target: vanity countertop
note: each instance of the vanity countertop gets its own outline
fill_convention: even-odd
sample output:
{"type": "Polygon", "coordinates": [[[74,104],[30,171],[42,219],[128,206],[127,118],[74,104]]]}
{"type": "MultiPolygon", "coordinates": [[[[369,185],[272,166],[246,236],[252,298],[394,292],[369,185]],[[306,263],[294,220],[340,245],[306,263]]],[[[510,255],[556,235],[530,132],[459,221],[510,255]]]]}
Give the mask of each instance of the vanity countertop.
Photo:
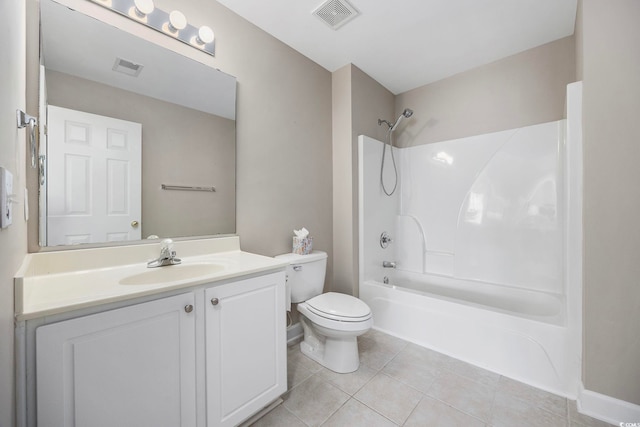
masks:
{"type": "Polygon", "coordinates": [[[277,259],[241,251],[238,236],[225,237],[174,242],[178,257],[182,259],[182,265],[147,268],[147,261],[156,258],[159,252],[159,243],[118,247],[74,250],[28,254],[15,278],[15,311],[17,320],[27,320],[93,306],[229,279],[241,276],[284,269],[288,263],[277,259]],[[158,282],[152,278],[161,278],[158,282]]]}

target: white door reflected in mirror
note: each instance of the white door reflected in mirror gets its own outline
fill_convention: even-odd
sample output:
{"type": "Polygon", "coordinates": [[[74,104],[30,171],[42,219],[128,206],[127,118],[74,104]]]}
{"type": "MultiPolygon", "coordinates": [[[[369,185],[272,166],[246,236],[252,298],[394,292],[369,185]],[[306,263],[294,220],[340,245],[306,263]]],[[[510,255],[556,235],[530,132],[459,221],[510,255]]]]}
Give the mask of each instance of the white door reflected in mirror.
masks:
{"type": "Polygon", "coordinates": [[[141,142],[142,128],[141,124],[49,105],[47,148],[48,165],[46,185],[48,201],[47,224],[47,245],[64,245],[141,239],[141,229],[133,225],[141,216],[141,142]]]}

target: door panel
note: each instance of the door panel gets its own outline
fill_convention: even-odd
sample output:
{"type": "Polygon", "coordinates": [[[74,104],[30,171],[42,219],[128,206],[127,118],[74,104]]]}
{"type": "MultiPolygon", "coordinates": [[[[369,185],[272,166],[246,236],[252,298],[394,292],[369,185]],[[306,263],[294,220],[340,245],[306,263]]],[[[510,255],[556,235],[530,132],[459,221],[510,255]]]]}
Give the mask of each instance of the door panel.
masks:
{"type": "Polygon", "coordinates": [[[47,227],[47,245],[54,245],[98,242],[120,240],[140,240],[142,230],[138,225],[141,218],[141,124],[53,106],[48,106],[48,114],[47,227]]]}
{"type": "Polygon", "coordinates": [[[284,273],[277,273],[207,289],[205,293],[207,309],[205,313],[206,323],[207,417],[207,426],[235,426],[277,398],[286,391],[286,341],[285,320],[284,273]]]}
{"type": "Polygon", "coordinates": [[[159,427],[194,426],[196,417],[195,312],[185,312],[185,305],[194,305],[194,293],[188,293],[176,296],[39,327],[36,331],[37,401],[38,427],[73,427],[150,426],[159,427]]]}

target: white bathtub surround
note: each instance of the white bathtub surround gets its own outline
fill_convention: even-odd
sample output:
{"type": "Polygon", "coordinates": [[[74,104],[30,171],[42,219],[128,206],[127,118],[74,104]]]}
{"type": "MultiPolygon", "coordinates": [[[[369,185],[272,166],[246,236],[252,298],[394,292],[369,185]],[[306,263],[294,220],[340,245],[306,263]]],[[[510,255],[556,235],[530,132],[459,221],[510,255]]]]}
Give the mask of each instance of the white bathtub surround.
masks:
{"type": "Polygon", "coordinates": [[[400,195],[389,198],[383,195],[378,182],[382,143],[360,136],[360,296],[373,310],[375,328],[543,389],[572,398],[577,397],[581,365],[581,190],[580,83],[570,86],[568,94],[568,124],[565,120],[466,138],[398,149],[396,153],[400,161],[400,195]],[[383,231],[389,232],[394,240],[386,250],[377,241],[383,231]],[[382,261],[394,261],[397,269],[383,268],[382,261]]]}

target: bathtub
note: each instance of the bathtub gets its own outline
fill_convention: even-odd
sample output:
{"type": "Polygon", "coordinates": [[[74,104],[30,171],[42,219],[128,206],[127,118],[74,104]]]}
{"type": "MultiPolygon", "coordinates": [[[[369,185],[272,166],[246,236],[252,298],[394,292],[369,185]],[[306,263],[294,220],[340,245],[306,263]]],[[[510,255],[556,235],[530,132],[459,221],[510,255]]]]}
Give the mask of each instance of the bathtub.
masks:
{"type": "Polygon", "coordinates": [[[370,306],[373,314],[374,328],[381,331],[550,392],[575,399],[580,362],[575,356],[575,334],[566,324],[563,298],[557,295],[514,289],[486,283],[422,274],[417,277],[395,270],[389,285],[373,280],[366,280],[360,284],[360,298],[370,306]]]}
{"type": "Polygon", "coordinates": [[[574,83],[567,87],[567,119],[436,143],[420,143],[420,133],[404,136],[416,139],[403,148],[397,148],[399,190],[388,197],[380,188],[381,178],[393,183],[393,168],[381,171],[382,142],[361,134],[358,143],[358,253],[359,297],[371,307],[374,323],[373,328],[550,392],[575,399],[581,386],[582,324],[582,84],[574,83]],[[383,268],[384,261],[393,261],[397,269],[383,268]],[[394,237],[391,242],[381,239],[384,234],[394,237]]]}
{"type": "Polygon", "coordinates": [[[390,275],[392,288],[400,288],[404,291],[480,308],[561,326],[565,326],[564,296],[548,292],[535,291],[474,280],[463,280],[434,274],[420,273],[398,270],[394,270],[390,275]]]}

